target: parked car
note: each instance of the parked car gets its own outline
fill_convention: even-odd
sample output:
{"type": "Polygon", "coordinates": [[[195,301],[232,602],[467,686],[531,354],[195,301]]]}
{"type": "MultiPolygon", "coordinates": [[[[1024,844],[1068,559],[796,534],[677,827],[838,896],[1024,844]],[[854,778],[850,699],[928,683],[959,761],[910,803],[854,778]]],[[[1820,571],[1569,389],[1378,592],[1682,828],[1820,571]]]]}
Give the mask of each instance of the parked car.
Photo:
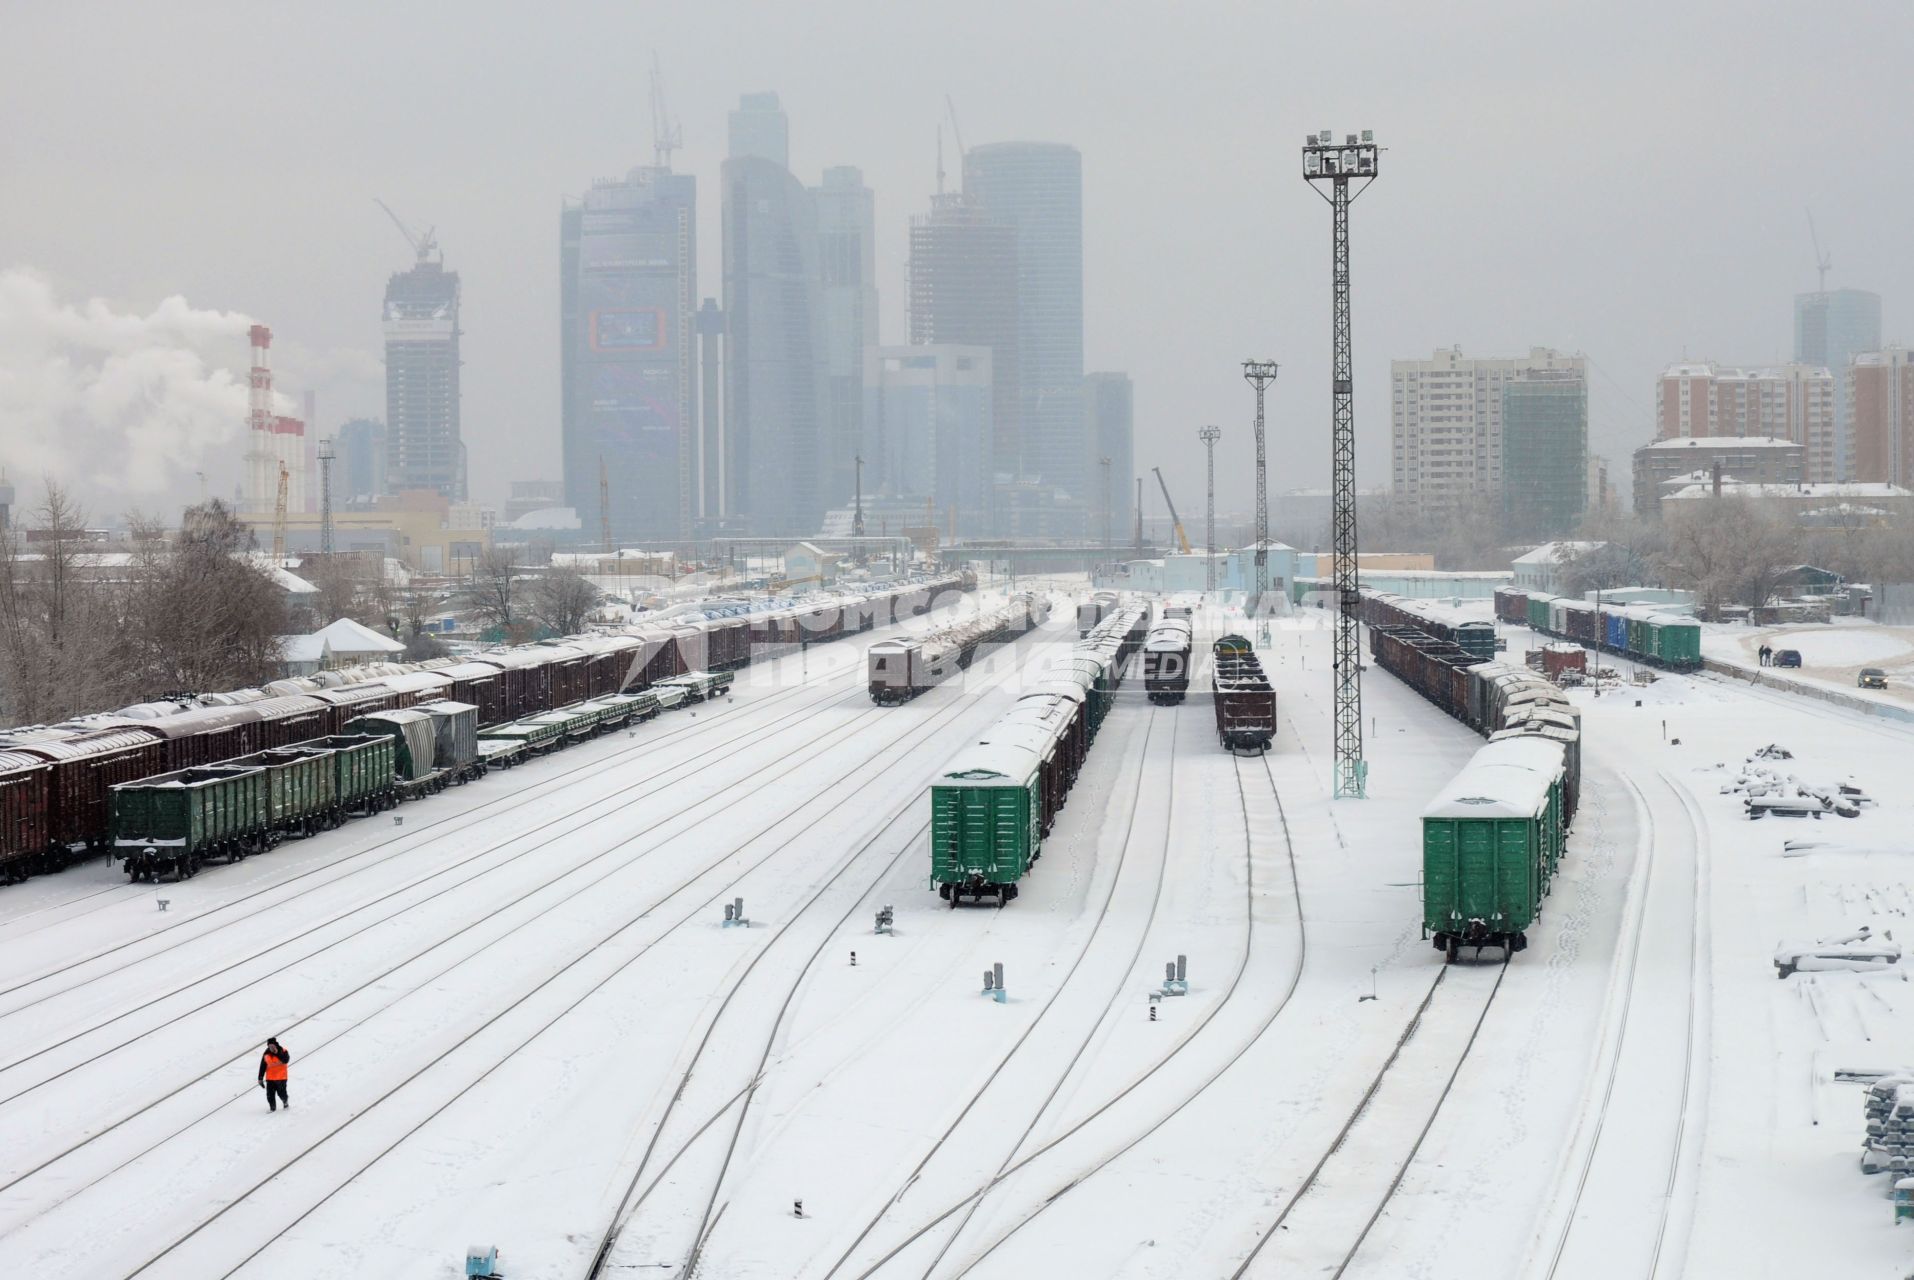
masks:
{"type": "Polygon", "coordinates": [[[1773,656],[1772,665],[1776,667],[1799,668],[1803,665],[1801,655],[1798,650],[1788,649],[1776,650],[1773,656]]]}
{"type": "Polygon", "coordinates": [[[1857,687],[1872,689],[1887,689],[1887,674],[1880,668],[1868,667],[1860,670],[1857,679],[1857,687]]]}

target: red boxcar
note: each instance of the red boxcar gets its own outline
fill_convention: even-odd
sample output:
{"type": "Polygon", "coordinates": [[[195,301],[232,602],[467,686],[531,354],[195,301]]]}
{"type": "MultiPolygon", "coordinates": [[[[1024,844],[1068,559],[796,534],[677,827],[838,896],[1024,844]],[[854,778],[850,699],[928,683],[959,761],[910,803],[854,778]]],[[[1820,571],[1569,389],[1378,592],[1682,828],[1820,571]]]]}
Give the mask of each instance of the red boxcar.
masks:
{"type": "Polygon", "coordinates": [[[0,752],[0,883],[12,883],[25,879],[30,871],[38,866],[49,845],[51,768],[44,759],[20,752],[0,752]]]}
{"type": "Polygon", "coordinates": [[[86,733],[68,739],[30,744],[19,748],[20,753],[50,762],[48,841],[54,847],[99,846],[108,840],[110,824],[109,791],[111,786],[170,771],[165,761],[166,740],[152,727],[121,727],[86,733]]]}

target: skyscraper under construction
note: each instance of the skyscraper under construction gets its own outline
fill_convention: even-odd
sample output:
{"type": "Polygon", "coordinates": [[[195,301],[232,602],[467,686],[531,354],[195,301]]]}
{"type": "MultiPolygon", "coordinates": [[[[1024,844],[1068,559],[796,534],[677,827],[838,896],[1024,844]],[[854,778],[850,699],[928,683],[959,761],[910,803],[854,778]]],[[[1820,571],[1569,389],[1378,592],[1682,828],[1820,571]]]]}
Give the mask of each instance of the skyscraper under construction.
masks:
{"type": "Polygon", "coordinates": [[[909,268],[910,338],[913,344],[986,346],[990,352],[992,441],[987,466],[990,473],[1014,476],[1020,472],[1019,397],[1019,320],[1017,231],[1012,225],[989,218],[975,201],[959,193],[934,195],[930,213],[911,220],[909,268]]]}
{"type": "Polygon", "coordinates": [[[383,316],[387,402],[387,482],[391,491],[432,490],[454,501],[467,498],[466,459],[460,425],[460,285],[458,273],[445,270],[442,261],[426,256],[432,251],[429,236],[420,242],[419,259],[410,270],[391,275],[385,292],[383,316]]]}

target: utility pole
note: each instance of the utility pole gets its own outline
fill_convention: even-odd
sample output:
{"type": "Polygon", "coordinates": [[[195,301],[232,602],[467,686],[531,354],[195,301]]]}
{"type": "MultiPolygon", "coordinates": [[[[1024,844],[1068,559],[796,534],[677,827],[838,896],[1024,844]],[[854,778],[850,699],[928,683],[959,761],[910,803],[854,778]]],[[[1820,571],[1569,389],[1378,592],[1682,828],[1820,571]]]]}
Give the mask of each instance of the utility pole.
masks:
{"type": "Polygon", "coordinates": [[[1112,459],[1106,455],[1099,458],[1102,475],[1102,515],[1103,549],[1107,559],[1113,553],[1112,525],[1113,501],[1111,487],[1111,473],[1112,459]]]}
{"type": "Polygon", "coordinates": [[[1253,592],[1250,596],[1250,608],[1258,620],[1258,643],[1267,646],[1271,641],[1265,597],[1268,588],[1267,555],[1268,538],[1265,433],[1265,398],[1267,385],[1278,376],[1277,362],[1251,360],[1243,363],[1244,376],[1254,387],[1256,405],[1254,421],[1255,451],[1255,494],[1256,500],[1253,592]]]}
{"type": "Polygon", "coordinates": [[[1327,130],[1306,137],[1302,153],[1304,178],[1332,208],[1332,466],[1334,574],[1338,608],[1334,649],[1335,715],[1335,797],[1366,795],[1366,765],[1362,756],[1359,629],[1357,615],[1359,582],[1355,466],[1348,212],[1350,203],[1377,177],[1379,152],[1370,130],[1347,134],[1339,146],[1327,130]],[[1351,178],[1360,181],[1352,192],[1351,178]]]}
{"type": "Polygon", "coordinates": [[[334,551],[333,507],[332,502],[332,466],[335,456],[333,442],[329,437],[319,440],[316,456],[320,466],[321,490],[321,510],[320,551],[322,556],[330,557],[334,551]]]}
{"type": "Polygon", "coordinates": [[[1199,438],[1205,443],[1207,458],[1207,504],[1205,538],[1206,560],[1206,592],[1213,597],[1217,587],[1214,555],[1216,543],[1215,513],[1214,462],[1216,444],[1221,434],[1220,426],[1206,425],[1199,430],[1199,438]]]}
{"type": "Polygon", "coordinates": [[[608,470],[602,453],[599,460],[600,529],[605,555],[613,555],[608,470]]]}
{"type": "Polygon", "coordinates": [[[865,534],[865,524],[861,501],[861,476],[864,460],[860,454],[854,457],[856,481],[854,513],[852,531],[854,537],[862,538],[865,534]]]}
{"type": "Polygon", "coordinates": [[[1134,518],[1134,550],[1138,558],[1142,557],[1143,549],[1143,521],[1141,509],[1142,483],[1142,478],[1138,475],[1135,479],[1135,503],[1133,508],[1134,518]]]}

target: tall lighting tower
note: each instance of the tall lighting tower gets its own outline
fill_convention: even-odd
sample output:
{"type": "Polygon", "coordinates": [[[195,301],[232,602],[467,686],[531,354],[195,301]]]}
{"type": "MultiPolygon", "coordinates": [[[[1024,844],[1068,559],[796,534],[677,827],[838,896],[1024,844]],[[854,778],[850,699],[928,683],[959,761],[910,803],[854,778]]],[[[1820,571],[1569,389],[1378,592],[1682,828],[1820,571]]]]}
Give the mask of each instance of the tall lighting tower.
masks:
{"type": "Polygon", "coordinates": [[[1277,377],[1278,366],[1275,361],[1244,361],[1244,376],[1255,388],[1256,408],[1254,421],[1256,510],[1255,533],[1255,580],[1249,606],[1258,619],[1258,642],[1264,645],[1270,644],[1267,604],[1264,598],[1267,590],[1267,551],[1268,535],[1265,434],[1265,395],[1267,385],[1277,377]]]}
{"type": "Polygon", "coordinates": [[[1214,460],[1216,443],[1221,434],[1220,427],[1213,425],[1207,425],[1199,429],[1199,438],[1205,443],[1207,458],[1207,499],[1205,540],[1206,562],[1206,592],[1213,597],[1217,587],[1214,555],[1216,539],[1215,522],[1214,460]]]}
{"type": "Polygon", "coordinates": [[[1113,506],[1111,486],[1111,476],[1112,458],[1108,456],[1100,456],[1098,461],[1101,469],[1102,487],[1102,528],[1103,550],[1107,558],[1113,552],[1112,530],[1112,518],[1113,506]]]}
{"type": "Polygon", "coordinates": [[[1334,649],[1335,717],[1335,797],[1366,795],[1366,765],[1362,757],[1359,632],[1358,627],[1358,550],[1355,474],[1348,220],[1349,204],[1377,177],[1379,152],[1370,130],[1347,134],[1341,144],[1335,143],[1329,130],[1306,136],[1302,154],[1304,178],[1332,208],[1332,517],[1334,576],[1338,606],[1334,649]]]}
{"type": "Polygon", "coordinates": [[[320,551],[323,556],[330,557],[334,550],[333,506],[332,501],[332,467],[335,457],[334,445],[330,438],[319,440],[317,454],[321,475],[321,510],[320,551]]]}

